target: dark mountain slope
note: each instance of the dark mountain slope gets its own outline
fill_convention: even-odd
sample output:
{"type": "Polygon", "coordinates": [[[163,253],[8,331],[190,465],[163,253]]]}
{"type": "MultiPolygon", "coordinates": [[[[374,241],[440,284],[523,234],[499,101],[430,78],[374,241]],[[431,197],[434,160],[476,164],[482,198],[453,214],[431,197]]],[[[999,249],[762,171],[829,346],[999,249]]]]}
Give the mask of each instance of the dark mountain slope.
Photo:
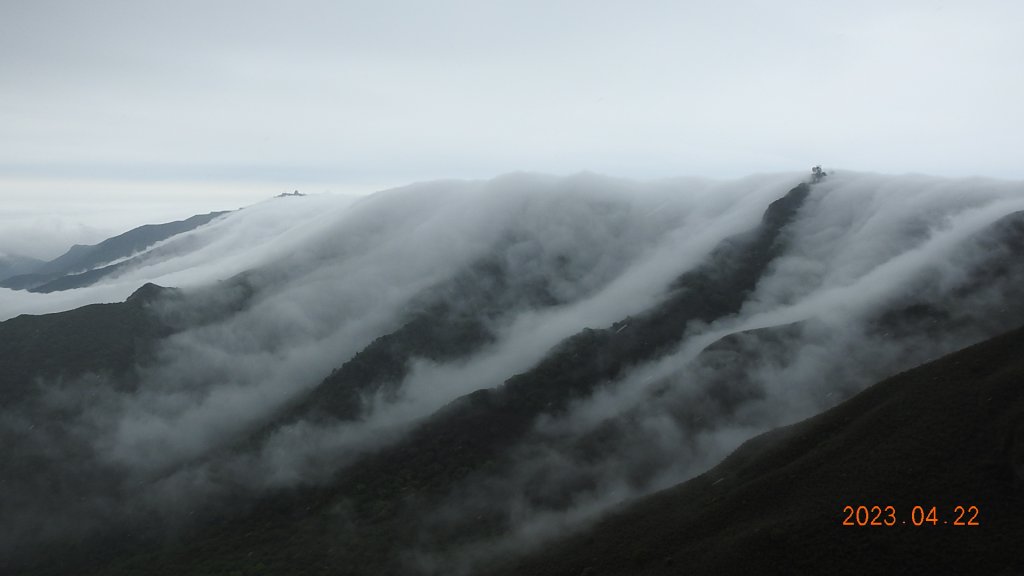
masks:
{"type": "Polygon", "coordinates": [[[102,374],[117,379],[145,361],[149,352],[158,340],[180,330],[218,321],[244,308],[253,296],[253,273],[243,273],[224,281],[186,294],[177,289],[146,283],[123,302],[90,305],[67,311],[41,315],[25,314],[0,322],[0,407],[19,400],[36,379],[60,379],[71,380],[88,373],[102,374]]]}
{"type": "Polygon", "coordinates": [[[9,405],[19,400],[26,394],[34,379],[61,378],[71,379],[89,372],[108,374],[115,377],[123,374],[140,361],[151,343],[168,332],[167,327],[144,305],[168,290],[148,283],[122,303],[96,304],[65,312],[34,316],[22,315],[0,323],[0,399],[0,407],[9,405]]]}
{"type": "MultiPolygon", "coordinates": [[[[522,456],[525,450],[564,456],[576,448],[595,463],[616,465],[638,494],[652,491],[651,478],[666,467],[665,459],[645,469],[633,465],[656,452],[637,449],[637,458],[619,458],[638,437],[630,429],[644,423],[642,409],[664,403],[685,433],[714,430],[713,414],[729,417],[768,392],[756,378],[745,381],[762,363],[784,365],[806,353],[808,321],[735,334],[708,348],[699,359],[708,374],[678,373],[646,390],[657,399],[639,407],[637,417],[624,409],[597,432],[548,433],[538,422],[571,420],[579,400],[610,389],[635,367],[657,359],[706,324],[739,312],[754,289],[788,254],[790,224],[809,189],[801,185],[770,207],[758,228],[722,243],[697,270],[682,275],[659,306],[603,329],[582,331],[550,351],[541,363],[492,390],[481,390],[457,400],[429,418],[352,449],[346,444],[326,446],[315,456],[331,464],[291,488],[266,492],[259,478],[268,468],[245,466],[275,448],[268,438],[293,424],[314,446],[319,432],[340,436],[361,431],[365,395],[401,395],[400,385],[415,357],[446,362],[470,355],[491,343],[494,328],[517,310],[541,308],[561,302],[543,283],[522,280],[501,265],[501,258],[479,262],[461,276],[441,283],[411,305],[391,332],[376,339],[305,397],[299,398],[282,420],[264,421],[209,448],[208,453],[181,464],[181,478],[217,483],[213,496],[201,493],[182,506],[181,518],[148,513],[144,496],[166,493],[162,478],[135,478],[103,503],[111,508],[123,502],[130,513],[108,513],[107,533],[51,540],[60,545],[20,562],[0,563],[0,570],[28,574],[179,574],[286,573],[409,574],[449,565],[414,562],[419,550],[447,559],[520,528],[504,514],[522,495],[559,513],[574,506],[572,499],[596,493],[597,466],[561,478],[522,456]],[[540,469],[539,483],[504,482],[504,491],[470,490],[477,484],[505,480],[523,466],[540,469]],[[463,502],[482,493],[496,495],[494,499],[463,502]],[[254,477],[240,482],[239,469],[254,477]]],[[[1021,276],[1018,224],[1008,218],[991,238],[991,259],[977,258],[972,265],[954,264],[965,284],[952,303],[946,290],[927,291],[927,278],[886,303],[879,320],[865,324],[875,352],[916,341],[921,350],[896,366],[907,367],[954,348],[937,340],[976,322],[980,335],[997,333],[991,327],[1021,316],[1010,294],[992,298],[987,308],[974,306],[994,283],[1003,290],[1021,276]],[[896,335],[911,335],[904,341],[889,340],[896,335]]],[[[256,271],[210,289],[238,294],[212,297],[209,306],[162,307],[163,330],[200,323],[241,308],[288,279],[256,271]]],[[[855,371],[862,379],[839,391],[841,397],[897,370],[891,360],[878,359],[877,366],[855,371]]],[[[60,496],[75,498],[81,485],[117,482],[118,475],[86,477],[66,474],[60,496]]],[[[36,461],[16,457],[25,485],[38,477],[36,461]]],[[[92,448],[84,440],[65,451],[73,457],[92,448]]],[[[664,449],[667,459],[687,459],[686,449],[664,449]]],[[[51,498],[54,515],[71,499],[51,498]]],[[[300,462],[305,446],[300,444],[289,464],[300,462]]],[[[972,248],[965,255],[986,254],[972,248]]],[[[829,327],[818,323],[818,335],[829,327]]]]}
{"type": "Polygon", "coordinates": [[[335,371],[297,405],[288,418],[315,418],[355,419],[364,413],[364,399],[375,394],[394,396],[414,357],[442,361],[467,356],[494,341],[492,326],[503,316],[523,308],[535,309],[560,304],[561,300],[553,295],[549,285],[558,279],[545,278],[539,283],[525,282],[511,269],[507,260],[501,257],[508,246],[499,246],[494,252],[499,255],[480,260],[454,277],[431,289],[409,308],[408,319],[399,329],[378,338],[335,371]]]}
{"type": "MultiPolygon", "coordinates": [[[[666,300],[647,313],[600,330],[587,329],[558,346],[536,367],[507,381],[497,389],[476,391],[445,408],[394,444],[366,456],[340,472],[333,483],[322,487],[295,489],[262,499],[249,511],[200,526],[189,539],[161,545],[139,545],[120,555],[96,573],[121,573],[143,565],[153,574],[217,574],[220,566],[279,574],[296,573],[407,574],[405,560],[394,552],[414,546],[420,535],[419,517],[447,496],[450,490],[475,472],[491,470],[506,450],[524,437],[541,414],[563,411],[571,400],[584,396],[636,364],[661,355],[682,339],[689,321],[707,322],[736,312],[785,242],[784,231],[810,190],[802,184],[769,206],[758,228],[722,243],[703,265],[681,277],[666,300]]],[[[456,540],[466,535],[457,530],[445,537],[456,540]]],[[[380,359],[387,363],[391,357],[380,353],[380,359]]]]}
{"type": "MultiPolygon", "coordinates": [[[[138,368],[151,362],[160,340],[181,330],[215,322],[243,308],[253,292],[246,274],[188,294],[152,284],[143,285],[123,302],[91,305],[61,313],[19,316],[0,323],[0,444],[5,446],[6,465],[0,468],[0,482],[6,497],[0,500],[0,525],[23,527],[18,531],[0,531],[0,573],[36,573],[42,569],[64,571],[41,551],[58,541],[63,551],[57,561],[76,556],[75,550],[86,549],[85,555],[96,556],[96,549],[88,549],[109,526],[125,523],[125,515],[145,514],[124,505],[137,487],[125,482],[123,472],[98,459],[87,417],[83,415],[114,398],[131,396],[139,381],[138,368]],[[38,567],[24,567],[38,563],[31,558],[44,558],[38,567]]],[[[147,518],[140,519],[141,526],[151,525],[147,518]]]]}
{"type": "Polygon", "coordinates": [[[1024,535],[1024,327],[881,382],[835,408],[799,424],[769,432],[750,441],[714,469],[690,481],[629,506],[581,534],[551,546],[529,558],[492,570],[492,574],[746,574],[751,572],[780,574],[943,573],[1018,573],[1024,566],[1020,545],[1024,535]],[[845,506],[894,506],[897,520],[895,526],[843,526],[845,506]],[[955,506],[978,506],[978,526],[951,526],[958,517],[955,506]],[[912,507],[937,508],[937,525],[913,526],[912,507]]]}
{"type": "Polygon", "coordinates": [[[890,309],[878,314],[872,323],[874,336],[919,334],[933,337],[945,330],[957,328],[975,331],[978,338],[1008,330],[1017,324],[1017,319],[1024,315],[1024,301],[1016,296],[1017,287],[1024,281],[1024,261],[1019,257],[1024,251],[1024,212],[1014,212],[1003,217],[968,240],[951,255],[962,274],[948,294],[928,289],[935,278],[927,277],[918,280],[915,286],[890,309]]]}
{"type": "MultiPolygon", "coordinates": [[[[9,573],[10,553],[39,539],[67,536],[70,517],[87,526],[86,519],[108,514],[117,502],[105,501],[97,493],[97,485],[113,491],[120,480],[118,474],[95,466],[93,448],[76,419],[81,411],[111,390],[132,390],[135,384],[134,368],[148,357],[155,342],[172,330],[149,305],[177,292],[147,283],[123,302],[91,305],[65,312],[37,316],[23,315],[0,323],[0,444],[4,445],[5,463],[0,469],[0,482],[6,498],[0,499],[0,525],[22,527],[17,531],[0,531],[0,572],[9,573]]],[[[35,552],[31,547],[22,551],[35,552]]]]}
{"type": "MultiPolygon", "coordinates": [[[[0,281],[0,286],[15,289],[34,290],[67,275],[74,275],[132,255],[158,242],[206,224],[226,212],[213,212],[206,214],[193,216],[184,220],[161,224],[145,225],[107,239],[95,245],[75,245],[60,257],[39,266],[30,274],[12,276],[0,281]]],[[[99,278],[94,274],[90,277],[68,280],[65,284],[57,283],[40,291],[47,292],[83,286],[93,283],[99,278]]]]}

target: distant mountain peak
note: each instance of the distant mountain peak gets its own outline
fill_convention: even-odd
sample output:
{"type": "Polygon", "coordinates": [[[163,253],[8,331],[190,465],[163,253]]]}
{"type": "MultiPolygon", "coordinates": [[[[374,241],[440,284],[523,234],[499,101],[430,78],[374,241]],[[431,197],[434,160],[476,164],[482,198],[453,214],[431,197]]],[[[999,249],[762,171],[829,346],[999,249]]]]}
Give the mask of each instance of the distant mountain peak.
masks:
{"type": "Polygon", "coordinates": [[[130,295],[125,302],[142,304],[151,302],[162,295],[175,290],[152,283],[147,282],[130,295]]]}

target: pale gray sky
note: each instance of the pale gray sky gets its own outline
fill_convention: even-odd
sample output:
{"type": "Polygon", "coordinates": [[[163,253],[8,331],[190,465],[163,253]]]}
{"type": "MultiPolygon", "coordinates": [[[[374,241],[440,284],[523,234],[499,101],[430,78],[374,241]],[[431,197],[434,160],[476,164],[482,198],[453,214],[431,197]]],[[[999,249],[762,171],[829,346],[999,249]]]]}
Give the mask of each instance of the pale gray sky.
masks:
{"type": "MultiPolygon", "coordinates": [[[[1024,178],[1024,69],[1024,3],[1009,1],[670,1],[302,1],[0,0],[0,198],[5,206],[16,200],[54,211],[73,203],[180,204],[182,216],[196,207],[232,208],[287,190],[361,192],[422,179],[485,177],[516,170],[568,173],[585,170],[637,178],[691,175],[718,177],[804,169],[815,163],[857,170],[1024,178]]],[[[0,206],[0,226],[14,213],[0,206]]]]}

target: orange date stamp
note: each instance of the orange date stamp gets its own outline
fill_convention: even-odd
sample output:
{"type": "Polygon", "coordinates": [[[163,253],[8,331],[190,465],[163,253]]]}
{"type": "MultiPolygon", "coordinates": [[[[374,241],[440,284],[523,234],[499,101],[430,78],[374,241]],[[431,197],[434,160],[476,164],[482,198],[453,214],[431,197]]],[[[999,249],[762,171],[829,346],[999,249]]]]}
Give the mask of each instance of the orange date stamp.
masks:
{"type": "Polygon", "coordinates": [[[843,508],[842,526],[895,526],[899,525],[920,526],[981,526],[979,516],[980,512],[979,507],[972,505],[968,506],[956,505],[950,510],[941,510],[935,506],[913,506],[908,512],[898,513],[896,507],[890,505],[884,506],[852,506],[848,505],[843,508]]]}

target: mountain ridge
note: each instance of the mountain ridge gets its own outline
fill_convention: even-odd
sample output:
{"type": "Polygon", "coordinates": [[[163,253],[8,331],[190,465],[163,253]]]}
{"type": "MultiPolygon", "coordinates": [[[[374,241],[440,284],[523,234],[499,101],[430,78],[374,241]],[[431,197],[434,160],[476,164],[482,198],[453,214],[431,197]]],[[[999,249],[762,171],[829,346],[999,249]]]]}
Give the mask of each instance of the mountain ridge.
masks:
{"type": "Polygon", "coordinates": [[[92,245],[73,245],[68,251],[54,259],[40,264],[29,273],[0,278],[0,286],[13,289],[44,292],[60,291],[90,285],[103,276],[119,269],[118,265],[96,268],[123,258],[128,258],[158,242],[206,224],[227,212],[219,211],[190,217],[186,219],[160,224],[148,224],[140,226],[92,245]]]}
{"type": "Polygon", "coordinates": [[[1024,502],[1024,481],[1021,424],[1024,420],[1024,391],[1018,385],[1024,375],[1024,331],[1022,327],[881,381],[844,403],[815,417],[751,438],[716,467],[694,479],[626,505],[595,526],[535,554],[534,558],[482,573],[493,574],[655,574],[742,574],[756,568],[761,573],[858,573],[902,569],[999,573],[1024,567],[1018,548],[1024,525],[1013,516],[1024,502]],[[843,526],[845,506],[895,506],[899,517],[895,526],[843,526]],[[957,505],[981,508],[982,527],[954,526],[957,505]],[[911,515],[915,506],[940,509],[938,526],[913,526],[911,515]],[[642,541],[623,540],[621,534],[646,534],[642,541]],[[953,464],[941,457],[952,451],[958,457],[953,464]],[[880,441],[889,443],[883,453],[874,451],[880,441]],[[851,477],[835,485],[843,469],[851,477]],[[951,426],[958,418],[968,425],[951,426]]]}
{"type": "MultiPolygon", "coordinates": [[[[213,284],[174,289],[144,283],[122,302],[47,316],[22,316],[0,324],[0,364],[20,369],[0,373],[5,400],[0,437],[15,450],[2,482],[21,499],[0,500],[0,516],[24,526],[52,516],[5,566],[8,571],[38,574],[84,573],[225,574],[235,571],[283,573],[453,573],[500,568],[509,550],[583,526],[612,507],[702,473],[750,436],[836,404],[884,377],[1024,322],[1024,306],[1012,297],[1024,274],[1019,257],[1024,213],[927,193],[901,206],[889,197],[876,208],[842,178],[746,194],[719,201],[733,220],[707,220],[707,204],[666,205],[658,195],[632,204],[609,196],[511,196],[507,188],[531,183],[526,176],[449,191],[441,207],[453,214],[482,214],[478,248],[444,256],[460,260],[402,293],[387,272],[419,265],[395,252],[363,253],[377,246],[413,246],[417,241],[457,239],[470,227],[434,214],[417,220],[409,211],[429,208],[419,189],[358,202],[352,220],[315,229],[262,264],[213,284]],[[30,551],[47,538],[63,547],[54,557],[30,551]],[[359,315],[378,299],[389,303],[385,316],[359,315]],[[662,288],[650,293],[621,289],[638,279],[662,288]],[[73,539],[49,528],[62,522],[83,532],[73,539]],[[512,215],[502,229],[489,219],[496,213],[512,215]],[[651,224],[663,227],[641,237],[629,233],[651,224]],[[898,274],[877,272],[902,261],[898,274]],[[623,295],[640,296],[636,304],[622,305],[623,295]],[[365,293],[352,287],[367,277],[365,293]]],[[[250,241],[279,215],[255,213],[255,227],[229,222],[216,231],[250,241]]],[[[726,461],[766,448],[756,441],[726,461]]]]}

